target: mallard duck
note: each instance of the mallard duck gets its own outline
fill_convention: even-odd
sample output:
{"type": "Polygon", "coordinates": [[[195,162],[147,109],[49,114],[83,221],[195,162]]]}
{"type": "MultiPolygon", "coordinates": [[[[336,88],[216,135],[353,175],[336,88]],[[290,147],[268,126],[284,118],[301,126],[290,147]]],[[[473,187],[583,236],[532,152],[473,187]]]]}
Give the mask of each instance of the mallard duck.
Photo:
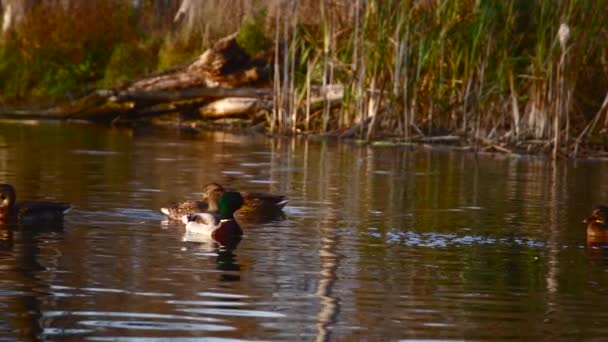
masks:
{"type": "Polygon", "coordinates": [[[239,192],[224,192],[219,199],[217,214],[207,213],[197,213],[185,215],[181,219],[186,225],[186,231],[207,236],[217,241],[224,241],[234,237],[242,236],[242,231],[233,214],[243,205],[243,198],[239,192]]]}
{"type": "Polygon", "coordinates": [[[161,208],[160,211],[171,219],[177,220],[181,220],[184,215],[206,212],[211,213],[217,213],[218,210],[217,203],[224,190],[222,187],[214,183],[210,183],[203,190],[203,201],[186,201],[179,203],[174,203],[166,207],[161,208]],[[213,199],[210,203],[208,199],[213,199]]]}
{"type": "Polygon", "coordinates": [[[595,207],[590,216],[584,219],[583,222],[587,224],[587,236],[592,238],[599,239],[608,239],[608,207],[604,206],[595,207]]]}
{"type": "Polygon", "coordinates": [[[37,201],[16,202],[16,193],[13,187],[9,184],[0,184],[0,224],[13,223],[18,223],[25,224],[30,223],[34,224],[43,223],[58,223],[62,222],[64,214],[71,210],[71,205],[67,203],[60,203],[37,201]]]}
{"type": "MultiPolygon", "coordinates": [[[[285,196],[266,193],[254,192],[239,192],[244,200],[244,205],[235,214],[239,221],[252,223],[266,222],[281,218],[283,214],[282,210],[288,201],[285,196]]],[[[199,213],[217,213],[219,199],[226,190],[222,186],[217,183],[208,183],[203,190],[202,201],[187,201],[162,208],[161,211],[170,218],[176,220],[181,220],[184,215],[199,213]]]]}
{"type": "MultiPolygon", "coordinates": [[[[238,221],[245,222],[265,222],[274,220],[280,218],[284,215],[282,210],[288,201],[287,197],[268,193],[254,192],[245,192],[241,191],[240,193],[244,200],[244,204],[235,214],[238,221]]],[[[225,191],[223,187],[216,183],[211,183],[205,188],[213,190],[204,192],[203,199],[208,202],[210,207],[217,207],[218,196],[225,191]]]]}

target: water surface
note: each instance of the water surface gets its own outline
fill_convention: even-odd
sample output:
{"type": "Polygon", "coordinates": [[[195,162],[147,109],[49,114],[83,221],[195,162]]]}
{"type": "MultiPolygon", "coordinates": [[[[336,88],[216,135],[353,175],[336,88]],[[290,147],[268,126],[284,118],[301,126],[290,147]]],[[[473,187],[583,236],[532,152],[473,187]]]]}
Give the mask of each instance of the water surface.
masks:
{"type": "Polygon", "coordinates": [[[171,338],[177,341],[290,340],[547,340],[600,340],[608,335],[608,248],[587,243],[582,219],[596,203],[608,203],[608,163],[600,161],[563,161],[554,169],[548,159],[405,147],[371,147],[345,143],[282,139],[224,133],[185,134],[174,130],[124,130],[85,125],[34,124],[30,125],[0,124],[0,181],[14,184],[21,199],[68,201],[74,205],[61,231],[0,230],[0,339],[25,341],[34,339],[110,341],[114,340],[153,341],[171,338]],[[285,220],[244,226],[245,236],[233,251],[185,233],[181,223],[166,222],[157,208],[174,200],[199,198],[204,185],[212,180],[236,189],[282,193],[290,198],[285,220]]]}

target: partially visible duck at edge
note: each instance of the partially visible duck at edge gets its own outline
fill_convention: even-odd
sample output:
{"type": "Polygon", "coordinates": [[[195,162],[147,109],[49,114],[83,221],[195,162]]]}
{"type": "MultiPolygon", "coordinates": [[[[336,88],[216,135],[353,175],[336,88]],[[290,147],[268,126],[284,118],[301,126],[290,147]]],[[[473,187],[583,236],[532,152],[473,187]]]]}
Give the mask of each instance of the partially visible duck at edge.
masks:
{"type": "Polygon", "coordinates": [[[181,220],[184,215],[207,212],[208,213],[217,213],[218,211],[217,203],[224,190],[215,183],[211,183],[206,186],[203,191],[203,197],[204,201],[197,201],[191,200],[178,203],[173,203],[166,207],[161,208],[160,211],[171,219],[176,220],[181,220]],[[212,199],[210,204],[208,199],[212,199]]]}
{"type": "Polygon", "coordinates": [[[590,216],[584,219],[583,222],[587,224],[587,237],[594,239],[604,239],[608,240],[608,207],[604,206],[595,207],[590,216]]]}
{"type": "Polygon", "coordinates": [[[62,223],[64,214],[71,210],[71,205],[67,203],[61,203],[38,201],[30,201],[16,202],[16,190],[9,184],[0,184],[0,224],[16,223],[21,224],[49,224],[62,223]]]}
{"type": "Polygon", "coordinates": [[[181,219],[186,225],[186,231],[203,235],[221,243],[234,238],[239,238],[243,234],[242,230],[234,217],[234,213],[243,205],[244,201],[240,193],[236,192],[224,192],[219,199],[217,214],[207,213],[197,213],[185,215],[181,219]]]}
{"type": "MultiPolygon", "coordinates": [[[[235,213],[236,219],[242,222],[257,223],[266,222],[282,218],[284,217],[283,209],[288,201],[287,197],[268,193],[258,192],[245,192],[241,191],[240,193],[243,198],[244,202],[243,206],[235,213]]],[[[208,202],[210,207],[217,207],[218,195],[225,191],[223,187],[216,183],[211,183],[206,186],[214,189],[212,193],[205,192],[202,198],[208,202]]]]}

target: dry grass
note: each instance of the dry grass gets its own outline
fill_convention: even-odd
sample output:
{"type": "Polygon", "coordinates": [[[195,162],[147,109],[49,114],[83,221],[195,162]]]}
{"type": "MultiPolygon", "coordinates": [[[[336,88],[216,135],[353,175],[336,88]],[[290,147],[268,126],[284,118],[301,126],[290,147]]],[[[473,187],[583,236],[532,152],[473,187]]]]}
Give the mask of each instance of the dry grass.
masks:
{"type": "MultiPolygon", "coordinates": [[[[281,50],[276,52],[282,63],[277,66],[277,106],[271,124],[281,131],[339,131],[359,126],[358,135],[372,139],[377,133],[410,139],[418,136],[454,133],[478,139],[489,139],[498,143],[512,143],[528,139],[543,140],[554,145],[556,155],[584,131],[584,138],[601,130],[608,120],[601,103],[608,92],[608,24],[604,17],[604,1],[565,0],[448,1],[428,0],[385,1],[341,0],[279,0],[195,1],[196,8],[184,17],[179,29],[172,24],[177,5],[161,8],[148,1],[136,14],[127,0],[75,2],[68,12],[55,7],[40,7],[28,16],[28,20],[15,34],[0,45],[0,83],[4,97],[24,97],[33,93],[61,96],[88,83],[93,86],[113,69],[128,63],[130,54],[151,56],[149,64],[162,68],[191,60],[218,38],[239,30],[244,23],[266,14],[260,31],[281,50]],[[344,83],[346,92],[343,106],[306,110],[310,87],[344,83]],[[570,30],[569,38],[560,40],[559,27],[566,23],[570,30]],[[125,46],[138,46],[130,52],[125,46]]],[[[148,66],[136,72],[146,72],[155,67],[148,66]]],[[[110,85],[114,76],[103,81],[110,85]]]]}

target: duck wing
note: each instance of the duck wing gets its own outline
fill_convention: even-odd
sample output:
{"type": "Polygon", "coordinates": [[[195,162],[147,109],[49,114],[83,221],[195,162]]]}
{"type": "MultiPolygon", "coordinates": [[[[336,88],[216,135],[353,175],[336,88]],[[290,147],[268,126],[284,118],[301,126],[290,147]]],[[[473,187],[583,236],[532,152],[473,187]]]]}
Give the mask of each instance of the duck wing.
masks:
{"type": "Polygon", "coordinates": [[[263,223],[283,219],[285,215],[282,210],[287,202],[287,198],[284,196],[265,193],[241,193],[244,199],[244,204],[235,214],[235,216],[240,223],[263,223]]]}
{"type": "Polygon", "coordinates": [[[242,195],[246,204],[253,207],[257,206],[268,205],[273,205],[281,209],[287,204],[288,200],[286,196],[273,194],[269,193],[255,192],[241,192],[241,196],[242,195]]]}
{"type": "Polygon", "coordinates": [[[214,215],[207,213],[193,213],[195,214],[183,215],[182,220],[186,225],[186,231],[212,236],[211,235],[216,229],[220,227],[220,221],[218,217],[214,215]]]}
{"type": "Polygon", "coordinates": [[[196,213],[205,212],[208,208],[208,203],[203,201],[185,201],[180,203],[173,203],[166,207],[161,208],[160,211],[166,215],[170,218],[176,220],[181,220],[182,216],[196,213]]]}

